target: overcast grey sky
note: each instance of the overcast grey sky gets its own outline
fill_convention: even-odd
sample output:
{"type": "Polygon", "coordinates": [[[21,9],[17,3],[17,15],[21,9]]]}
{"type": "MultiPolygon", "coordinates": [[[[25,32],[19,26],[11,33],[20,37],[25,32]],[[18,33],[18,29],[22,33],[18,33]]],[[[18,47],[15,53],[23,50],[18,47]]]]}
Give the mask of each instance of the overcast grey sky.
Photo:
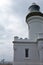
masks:
{"type": "Polygon", "coordinates": [[[12,43],[14,36],[18,36],[23,38],[28,37],[28,32],[27,25],[25,21],[25,18],[28,12],[28,7],[34,2],[36,2],[41,8],[42,13],[43,11],[43,0],[0,0],[0,60],[4,59],[3,58],[7,61],[8,59],[8,61],[12,61],[13,59],[13,44],[12,43]]]}

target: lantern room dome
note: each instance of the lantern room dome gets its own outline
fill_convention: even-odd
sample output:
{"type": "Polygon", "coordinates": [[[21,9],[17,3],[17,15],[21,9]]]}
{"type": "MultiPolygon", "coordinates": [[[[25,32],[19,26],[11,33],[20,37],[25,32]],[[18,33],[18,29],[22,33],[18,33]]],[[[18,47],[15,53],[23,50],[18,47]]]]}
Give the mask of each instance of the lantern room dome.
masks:
{"type": "Polygon", "coordinates": [[[40,10],[40,6],[35,3],[31,3],[33,4],[29,7],[29,11],[32,12],[39,12],[40,10]]]}

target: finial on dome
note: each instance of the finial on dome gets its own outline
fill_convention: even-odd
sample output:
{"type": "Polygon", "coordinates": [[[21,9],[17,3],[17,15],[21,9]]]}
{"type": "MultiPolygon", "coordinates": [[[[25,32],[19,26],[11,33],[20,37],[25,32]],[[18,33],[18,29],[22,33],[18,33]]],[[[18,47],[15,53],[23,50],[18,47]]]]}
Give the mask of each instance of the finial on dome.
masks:
{"type": "Polygon", "coordinates": [[[36,5],[35,1],[33,4],[32,2],[32,5],[36,5]]]}

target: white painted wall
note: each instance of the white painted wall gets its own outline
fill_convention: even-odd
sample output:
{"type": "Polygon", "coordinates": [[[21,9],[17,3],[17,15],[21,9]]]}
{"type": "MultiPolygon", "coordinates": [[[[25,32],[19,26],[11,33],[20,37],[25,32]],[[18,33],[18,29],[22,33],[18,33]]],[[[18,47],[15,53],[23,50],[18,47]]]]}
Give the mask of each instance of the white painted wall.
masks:
{"type": "Polygon", "coordinates": [[[40,61],[42,65],[43,62],[43,40],[39,40],[38,42],[38,46],[40,57],[40,61]]]}
{"type": "Polygon", "coordinates": [[[41,33],[43,33],[43,17],[39,16],[33,16],[29,18],[28,17],[28,21],[27,19],[28,23],[29,34],[29,38],[34,40],[38,38],[38,34],[41,33]]]}
{"type": "Polygon", "coordinates": [[[15,56],[14,54],[15,58],[14,61],[17,62],[29,62],[27,63],[31,62],[35,62],[33,63],[39,62],[39,57],[38,52],[37,43],[31,43],[27,42],[29,43],[15,43],[14,47],[15,45],[15,51],[14,49],[15,53],[14,52],[15,56]],[[27,59],[25,56],[25,48],[29,48],[29,57],[27,59]]]}

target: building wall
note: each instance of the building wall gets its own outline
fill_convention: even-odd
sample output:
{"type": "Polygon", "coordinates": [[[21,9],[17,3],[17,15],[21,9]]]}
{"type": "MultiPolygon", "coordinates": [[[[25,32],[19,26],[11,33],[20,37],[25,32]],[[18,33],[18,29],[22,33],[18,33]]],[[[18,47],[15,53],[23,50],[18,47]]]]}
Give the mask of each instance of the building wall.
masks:
{"type": "Polygon", "coordinates": [[[38,43],[38,47],[39,51],[40,59],[41,64],[43,64],[43,39],[41,40],[39,40],[38,43]]]}
{"type": "MultiPolygon", "coordinates": [[[[34,63],[39,62],[39,58],[38,51],[37,43],[32,43],[26,42],[28,43],[15,43],[14,48],[15,48],[14,53],[15,58],[14,56],[14,62],[18,63],[16,62],[20,63],[18,62],[26,63],[24,62],[30,63],[34,63]],[[25,49],[28,48],[29,48],[29,57],[27,59],[25,56],[25,49]]],[[[17,64],[16,63],[16,65],[17,65],[17,64]]]]}
{"type": "Polygon", "coordinates": [[[40,65],[38,64],[43,65],[43,38],[40,38],[39,40],[38,38],[36,42],[26,42],[26,39],[24,43],[23,40],[20,42],[18,42],[14,43],[14,63],[12,64],[17,65],[33,65],[31,64],[40,65]],[[25,49],[28,48],[29,50],[29,57],[27,59],[25,56],[25,49]]]}

